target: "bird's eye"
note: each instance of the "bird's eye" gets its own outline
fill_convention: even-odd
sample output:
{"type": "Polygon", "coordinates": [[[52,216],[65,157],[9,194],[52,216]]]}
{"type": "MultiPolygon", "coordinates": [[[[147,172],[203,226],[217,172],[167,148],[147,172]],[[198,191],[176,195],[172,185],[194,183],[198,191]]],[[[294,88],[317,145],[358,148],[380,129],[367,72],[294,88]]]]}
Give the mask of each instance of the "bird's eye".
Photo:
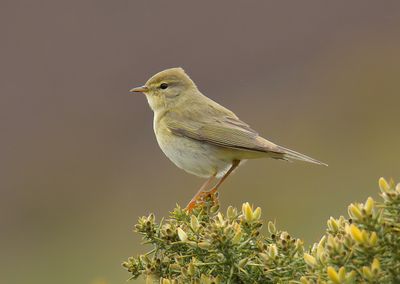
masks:
{"type": "Polygon", "coordinates": [[[168,84],[166,83],[162,83],[160,86],[161,89],[167,89],[168,88],[168,84]]]}

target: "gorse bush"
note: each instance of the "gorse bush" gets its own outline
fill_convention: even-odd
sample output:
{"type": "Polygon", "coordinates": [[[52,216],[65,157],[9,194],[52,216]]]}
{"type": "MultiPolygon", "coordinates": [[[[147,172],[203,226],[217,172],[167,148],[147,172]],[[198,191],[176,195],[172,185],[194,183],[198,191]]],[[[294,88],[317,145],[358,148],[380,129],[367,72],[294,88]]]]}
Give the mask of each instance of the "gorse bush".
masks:
{"type": "Polygon", "coordinates": [[[382,177],[379,181],[382,201],[378,202],[369,197],[365,203],[353,203],[348,208],[349,218],[341,217],[337,219],[332,217],[328,220],[326,233],[318,243],[305,251],[303,242],[284,231],[278,230],[273,222],[267,222],[268,234],[263,236],[260,232],[262,225],[260,208],[254,208],[247,203],[239,210],[230,206],[225,213],[220,212],[215,198],[209,196],[190,213],[178,207],[171,213],[169,218],[157,223],[153,214],[140,218],[135,228],[136,232],[142,235],[145,243],[153,247],[148,253],[135,257],[130,257],[123,265],[132,275],[133,280],[143,274],[148,283],[274,283],[400,283],[400,183],[396,186],[393,181],[388,182],[382,177]]]}

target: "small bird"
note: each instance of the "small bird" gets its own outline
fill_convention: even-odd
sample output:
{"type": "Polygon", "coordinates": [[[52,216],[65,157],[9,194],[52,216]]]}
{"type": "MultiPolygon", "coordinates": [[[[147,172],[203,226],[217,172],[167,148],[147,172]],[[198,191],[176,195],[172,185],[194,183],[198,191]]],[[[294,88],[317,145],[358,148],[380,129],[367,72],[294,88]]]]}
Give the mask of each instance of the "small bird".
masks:
{"type": "Polygon", "coordinates": [[[145,94],[150,107],[154,113],[153,126],[157,141],[164,154],[177,166],[187,172],[200,177],[207,178],[207,180],[188,204],[187,208],[190,212],[205,193],[215,193],[227,177],[245,160],[259,158],[271,158],[285,160],[295,159],[321,165],[327,165],[315,159],[273,143],[263,138],[247,124],[241,120],[231,111],[202,94],[195,84],[181,67],[164,70],[151,77],[143,86],[131,89],[130,92],[140,92],[145,94]],[[210,191],[206,190],[215,179],[220,179],[210,191]]]}

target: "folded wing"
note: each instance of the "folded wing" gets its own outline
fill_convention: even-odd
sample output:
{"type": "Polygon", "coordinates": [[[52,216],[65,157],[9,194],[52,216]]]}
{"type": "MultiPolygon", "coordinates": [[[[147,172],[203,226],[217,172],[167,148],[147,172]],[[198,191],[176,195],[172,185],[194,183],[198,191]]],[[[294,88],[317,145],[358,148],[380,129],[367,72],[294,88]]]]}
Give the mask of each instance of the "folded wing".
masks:
{"type": "Polygon", "coordinates": [[[249,151],[270,152],[280,152],[277,145],[260,137],[259,134],[248,125],[229,112],[224,112],[217,115],[210,115],[204,116],[204,113],[199,115],[194,114],[190,115],[185,113],[178,115],[177,113],[173,113],[171,119],[167,119],[167,127],[173,134],[178,135],[219,146],[224,147],[249,151]]]}
{"type": "Polygon", "coordinates": [[[220,106],[216,107],[211,103],[206,109],[202,108],[202,113],[197,113],[193,111],[174,112],[170,112],[165,122],[168,128],[173,134],[196,140],[215,145],[228,148],[246,151],[253,151],[269,153],[272,158],[288,160],[289,159],[300,160],[316,164],[327,165],[319,161],[303,154],[275,144],[263,138],[247,124],[242,121],[232,112],[220,106]]]}

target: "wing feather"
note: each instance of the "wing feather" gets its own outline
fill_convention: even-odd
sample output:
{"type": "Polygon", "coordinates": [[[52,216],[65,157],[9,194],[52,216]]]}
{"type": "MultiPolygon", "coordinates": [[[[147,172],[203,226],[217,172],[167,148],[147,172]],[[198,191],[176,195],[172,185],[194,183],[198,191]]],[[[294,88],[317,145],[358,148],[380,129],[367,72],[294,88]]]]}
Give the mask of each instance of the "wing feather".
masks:
{"type": "Polygon", "coordinates": [[[260,137],[256,131],[250,128],[250,126],[239,119],[230,111],[224,109],[220,110],[212,108],[206,112],[210,112],[209,115],[194,113],[190,114],[186,112],[182,113],[174,112],[169,114],[169,118],[166,123],[168,128],[173,134],[182,136],[218,146],[241,150],[267,152],[277,150],[276,145],[260,137]],[[214,113],[218,111],[217,115],[214,113]]]}
{"type": "Polygon", "coordinates": [[[183,110],[170,110],[165,116],[163,120],[168,130],[172,133],[176,135],[219,146],[244,151],[252,151],[268,153],[270,157],[283,160],[293,159],[305,161],[318,164],[327,165],[319,161],[305,155],[277,145],[263,138],[247,124],[239,119],[234,113],[208,98],[198,93],[202,100],[195,99],[187,103],[196,104],[202,104],[202,108],[187,108],[183,110]]]}

